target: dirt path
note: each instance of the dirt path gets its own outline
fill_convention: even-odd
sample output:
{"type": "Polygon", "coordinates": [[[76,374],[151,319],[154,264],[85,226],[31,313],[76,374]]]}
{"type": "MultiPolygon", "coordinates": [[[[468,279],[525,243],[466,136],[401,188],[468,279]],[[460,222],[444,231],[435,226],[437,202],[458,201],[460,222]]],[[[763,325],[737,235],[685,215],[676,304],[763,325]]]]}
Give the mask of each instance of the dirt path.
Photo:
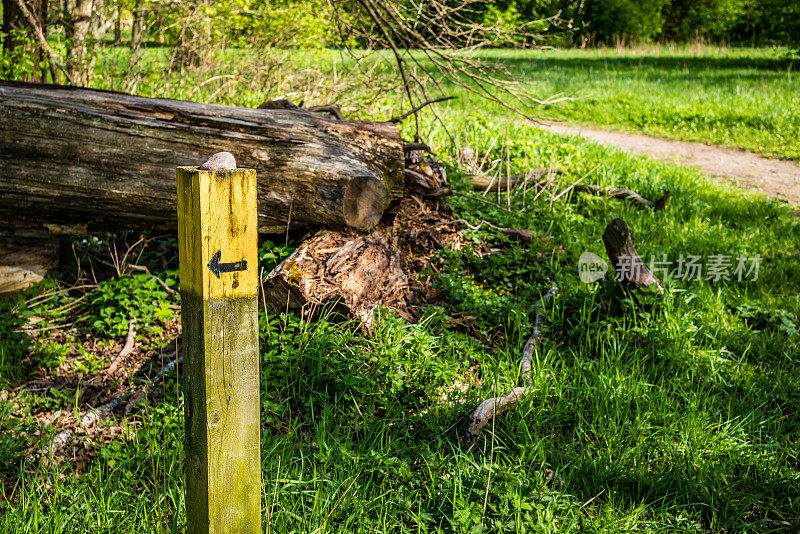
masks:
{"type": "Polygon", "coordinates": [[[593,140],[599,143],[614,146],[626,151],[696,167],[711,176],[722,178],[738,186],[760,191],[772,197],[777,197],[800,206],[800,166],[793,161],[766,158],[760,155],[742,150],[722,148],[704,144],[663,139],[645,136],[600,130],[587,127],[580,127],[558,124],[549,124],[540,126],[550,132],[567,135],[574,135],[593,140]]]}

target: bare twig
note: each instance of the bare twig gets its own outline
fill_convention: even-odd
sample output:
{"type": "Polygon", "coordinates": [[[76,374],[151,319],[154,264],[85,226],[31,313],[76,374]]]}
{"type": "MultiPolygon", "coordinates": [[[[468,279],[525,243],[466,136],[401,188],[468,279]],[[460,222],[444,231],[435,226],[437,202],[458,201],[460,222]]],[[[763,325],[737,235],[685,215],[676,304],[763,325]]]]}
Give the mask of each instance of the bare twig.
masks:
{"type": "Polygon", "coordinates": [[[144,272],[153,278],[163,287],[165,291],[172,296],[177,296],[178,292],[172,288],[167,285],[162,279],[151,272],[148,267],[139,265],[132,264],[128,264],[129,269],[137,271],[144,272]]]}
{"type": "Polygon", "coordinates": [[[427,106],[431,104],[446,101],[457,98],[458,97],[452,96],[445,97],[441,97],[428,100],[414,107],[407,112],[401,115],[396,117],[391,118],[386,122],[394,123],[398,123],[400,122],[409,116],[416,113],[427,106]]]}

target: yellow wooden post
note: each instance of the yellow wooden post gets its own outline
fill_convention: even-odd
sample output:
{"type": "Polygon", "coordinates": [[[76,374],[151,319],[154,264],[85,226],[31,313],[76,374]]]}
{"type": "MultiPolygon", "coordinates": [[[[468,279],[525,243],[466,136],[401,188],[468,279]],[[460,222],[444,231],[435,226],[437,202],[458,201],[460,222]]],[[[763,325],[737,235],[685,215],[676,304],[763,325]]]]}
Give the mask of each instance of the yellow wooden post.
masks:
{"type": "Polygon", "coordinates": [[[186,511],[188,533],[256,533],[261,531],[260,495],[261,491],[260,452],[259,356],[258,349],[256,171],[251,169],[208,171],[181,166],[177,171],[179,252],[182,305],[182,326],[184,365],[186,511]]]}

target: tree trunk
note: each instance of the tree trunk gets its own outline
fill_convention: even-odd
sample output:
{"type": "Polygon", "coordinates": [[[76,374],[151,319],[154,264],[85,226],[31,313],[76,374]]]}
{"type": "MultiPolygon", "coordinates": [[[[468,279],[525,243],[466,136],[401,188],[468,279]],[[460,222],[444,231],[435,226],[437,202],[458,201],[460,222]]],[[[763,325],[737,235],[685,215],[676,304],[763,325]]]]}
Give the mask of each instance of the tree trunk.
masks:
{"type": "Polygon", "coordinates": [[[378,223],[387,208],[402,197],[403,144],[395,126],[386,123],[343,121],[303,110],[266,110],[137,97],[126,94],[69,87],[0,81],[0,226],[42,228],[63,233],[101,232],[135,228],[176,228],[176,166],[200,164],[217,151],[233,152],[239,166],[258,170],[259,230],[270,234],[292,227],[347,226],[366,230],[378,223]]]}
{"type": "Polygon", "coordinates": [[[131,37],[131,48],[134,52],[138,51],[141,45],[143,33],[144,5],[143,0],[137,0],[133,12],[133,19],[131,37]]]}
{"type": "Polygon", "coordinates": [[[120,46],[122,42],[122,36],[121,11],[118,7],[116,11],[116,16],[114,24],[114,46],[120,46]]]}
{"type": "MultiPolygon", "coordinates": [[[[16,0],[2,0],[3,14],[2,32],[6,35],[3,44],[3,52],[6,57],[17,57],[13,50],[21,46],[25,57],[34,57],[37,64],[43,65],[47,58],[45,52],[36,42],[33,36],[33,30],[19,6],[16,0]],[[29,39],[21,39],[10,33],[15,30],[24,32],[28,35],[29,39]]],[[[43,34],[46,35],[47,27],[47,0],[24,0],[26,6],[33,16],[43,34]]],[[[45,81],[47,70],[43,66],[40,70],[34,70],[27,79],[38,81],[45,81]]]]}
{"type": "Polygon", "coordinates": [[[75,7],[71,14],[71,29],[70,33],[72,37],[67,59],[67,68],[71,78],[76,85],[85,86],[91,82],[94,60],[89,57],[87,46],[87,37],[90,31],[93,8],[93,0],[77,0],[75,7]]]}

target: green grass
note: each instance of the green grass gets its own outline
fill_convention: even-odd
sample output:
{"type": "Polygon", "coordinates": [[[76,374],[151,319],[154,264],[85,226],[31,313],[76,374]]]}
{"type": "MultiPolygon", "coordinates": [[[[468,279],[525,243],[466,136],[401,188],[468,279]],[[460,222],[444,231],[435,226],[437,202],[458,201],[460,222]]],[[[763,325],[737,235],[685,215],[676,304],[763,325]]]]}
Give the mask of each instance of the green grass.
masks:
{"type": "MultiPolygon", "coordinates": [[[[672,189],[672,199],[664,211],[638,210],[626,203],[585,196],[537,199],[515,191],[509,212],[456,196],[447,200],[459,217],[532,230],[553,242],[521,247],[491,229],[466,233],[469,238],[504,247],[510,253],[481,259],[471,250],[443,253],[438,281],[448,299],[413,325],[383,310],[369,336],[330,315],[310,324],[292,315],[260,315],[264,526],[271,532],[701,532],[705,533],[796,532],[800,525],[800,338],[799,334],[800,220],[780,203],[714,183],[695,171],[552,135],[460,103],[442,107],[453,141],[431,120],[422,121],[426,136],[444,156],[468,142],[482,153],[498,138],[487,159],[507,162],[511,173],[552,164],[568,170],[559,187],[578,181],[632,188],[650,199],[672,189]],[[668,275],[664,297],[627,297],[611,277],[590,286],[577,280],[577,259],[585,249],[605,257],[601,237],[605,225],[616,216],[626,219],[643,258],[688,255],[761,255],[758,281],[687,281],[668,275]],[[516,385],[520,350],[531,329],[531,309],[553,281],[561,288],[547,309],[545,340],[533,358],[533,392],[515,409],[497,418],[476,440],[466,439],[467,416],[480,400],[516,385]],[[450,320],[458,311],[471,314],[483,338],[478,339],[450,320]]],[[[68,463],[56,468],[27,461],[26,449],[59,430],[36,421],[37,410],[70,404],[53,393],[24,391],[0,402],[0,532],[180,532],[185,523],[181,476],[183,397],[173,376],[162,393],[163,401],[125,420],[126,431],[110,444],[96,443],[97,459],[81,469],[68,463]]],[[[16,334],[21,321],[3,307],[0,328],[0,379],[7,390],[31,374],[53,368],[45,353],[16,334]]],[[[105,285],[109,290],[153,296],[144,279],[105,285]]],[[[114,301],[104,297],[91,317],[111,322],[114,301]]],[[[261,251],[263,266],[272,265],[286,251],[268,244],[261,251]]],[[[454,188],[467,190],[458,172],[450,169],[454,188]]],[[[118,313],[127,313],[131,301],[119,298],[118,313]]],[[[159,306],[144,315],[157,322],[159,306]]],[[[76,328],[92,331],[91,321],[76,328]]]]}

